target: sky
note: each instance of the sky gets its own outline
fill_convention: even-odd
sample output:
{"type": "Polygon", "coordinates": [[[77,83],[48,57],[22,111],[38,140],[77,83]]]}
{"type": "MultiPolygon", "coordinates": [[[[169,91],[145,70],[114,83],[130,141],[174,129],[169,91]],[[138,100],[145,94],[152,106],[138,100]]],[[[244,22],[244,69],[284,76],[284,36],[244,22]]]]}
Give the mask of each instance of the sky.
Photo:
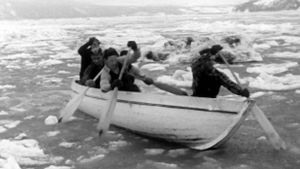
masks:
{"type": "MultiPolygon", "coordinates": [[[[207,6],[224,5],[239,4],[250,0],[86,0],[84,1],[89,1],[91,2],[100,4],[105,5],[133,5],[137,6],[150,5],[170,5],[189,6],[193,6],[198,5],[207,6]]],[[[80,0],[76,0],[78,1],[80,0]]]]}

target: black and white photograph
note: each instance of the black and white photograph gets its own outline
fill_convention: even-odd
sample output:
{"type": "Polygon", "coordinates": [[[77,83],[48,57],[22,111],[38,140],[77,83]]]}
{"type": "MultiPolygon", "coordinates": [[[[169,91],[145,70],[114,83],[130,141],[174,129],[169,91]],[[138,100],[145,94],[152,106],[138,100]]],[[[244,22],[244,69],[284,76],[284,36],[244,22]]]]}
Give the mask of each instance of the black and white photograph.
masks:
{"type": "Polygon", "coordinates": [[[300,0],[119,0],[0,0],[0,169],[300,169],[300,0]]]}

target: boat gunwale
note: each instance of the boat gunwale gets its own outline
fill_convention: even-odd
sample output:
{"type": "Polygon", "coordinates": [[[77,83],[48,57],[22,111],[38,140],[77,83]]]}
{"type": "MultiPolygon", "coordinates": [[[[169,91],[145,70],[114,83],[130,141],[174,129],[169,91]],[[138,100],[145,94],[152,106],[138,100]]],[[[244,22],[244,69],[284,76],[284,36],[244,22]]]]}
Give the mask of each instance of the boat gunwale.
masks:
{"type": "MultiPolygon", "coordinates": [[[[192,99],[187,101],[199,101],[199,102],[208,100],[212,103],[217,104],[218,106],[205,108],[206,107],[199,107],[191,105],[171,104],[157,103],[153,103],[145,101],[141,101],[126,99],[117,98],[117,101],[121,103],[133,104],[137,105],[152,106],[162,107],[169,108],[187,110],[203,111],[215,113],[223,113],[236,115],[240,113],[240,109],[234,110],[225,110],[219,107],[219,106],[218,103],[224,103],[224,101],[227,103],[236,103],[241,104],[241,109],[246,102],[246,101],[229,100],[212,98],[204,98],[188,96],[184,96],[171,95],[167,97],[180,97],[180,99],[184,97],[187,97],[187,99],[192,99]]],[[[96,88],[89,88],[85,95],[87,97],[100,100],[104,100],[104,101],[109,99],[109,93],[111,92],[103,93],[100,89],[96,88]],[[95,95],[95,94],[96,92],[104,95],[95,95]]],[[[86,87],[73,81],[72,83],[73,87],[71,87],[73,92],[77,93],[77,94],[86,87]]],[[[141,95],[142,93],[136,92],[132,92],[120,91],[120,94],[127,95],[137,95],[135,96],[141,95]]],[[[161,95],[162,97],[166,97],[166,96],[167,95],[161,95]]],[[[150,95],[156,96],[152,93],[150,93],[150,95]]],[[[149,95],[149,93],[143,93],[144,94],[148,94],[149,95]]],[[[206,104],[210,105],[209,103],[206,104]]]]}
{"type": "MultiPolygon", "coordinates": [[[[117,99],[117,102],[121,103],[136,104],[136,105],[151,106],[162,107],[176,109],[190,110],[201,111],[205,111],[215,113],[220,113],[233,114],[235,115],[239,113],[235,111],[219,110],[211,110],[203,108],[186,107],[173,105],[169,105],[153,103],[140,102],[136,101],[132,101],[121,99],[117,99]]],[[[89,95],[84,95],[91,98],[94,98],[100,100],[107,101],[107,99],[93,96],[89,95]]]]}

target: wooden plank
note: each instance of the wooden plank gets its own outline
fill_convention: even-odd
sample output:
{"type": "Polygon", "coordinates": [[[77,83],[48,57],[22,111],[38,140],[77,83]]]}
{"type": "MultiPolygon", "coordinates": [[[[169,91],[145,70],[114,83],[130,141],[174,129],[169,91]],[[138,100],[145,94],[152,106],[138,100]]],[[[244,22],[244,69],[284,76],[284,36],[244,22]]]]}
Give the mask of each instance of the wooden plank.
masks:
{"type": "Polygon", "coordinates": [[[276,150],[284,150],[286,149],[286,145],[284,141],[281,138],[274,128],[271,123],[267,118],[262,110],[256,105],[255,105],[252,110],[252,112],[254,115],[256,119],[266,134],[269,140],[273,146],[276,150]]]}

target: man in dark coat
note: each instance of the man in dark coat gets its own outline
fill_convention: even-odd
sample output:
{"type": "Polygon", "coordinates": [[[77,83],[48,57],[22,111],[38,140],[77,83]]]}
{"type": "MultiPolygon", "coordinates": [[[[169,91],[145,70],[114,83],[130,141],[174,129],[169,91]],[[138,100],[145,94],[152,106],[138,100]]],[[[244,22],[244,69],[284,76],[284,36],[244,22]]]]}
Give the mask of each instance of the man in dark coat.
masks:
{"type": "Polygon", "coordinates": [[[79,75],[81,80],[86,69],[92,62],[92,56],[95,55],[102,55],[102,51],[100,47],[100,41],[94,37],[91,37],[88,42],[87,42],[82,46],[78,49],[78,53],[80,54],[81,58],[81,66],[79,75]]]}
{"type": "Polygon", "coordinates": [[[193,92],[193,96],[204,97],[216,98],[219,92],[221,86],[223,86],[232,92],[232,93],[246,97],[249,97],[249,92],[247,88],[243,88],[238,85],[232,81],[223,73],[219,71],[215,68],[214,67],[213,57],[221,50],[222,50],[222,46],[218,45],[214,45],[212,48],[205,49],[201,51],[200,52],[200,58],[196,60],[192,63],[193,82],[192,86],[193,92]]]}

